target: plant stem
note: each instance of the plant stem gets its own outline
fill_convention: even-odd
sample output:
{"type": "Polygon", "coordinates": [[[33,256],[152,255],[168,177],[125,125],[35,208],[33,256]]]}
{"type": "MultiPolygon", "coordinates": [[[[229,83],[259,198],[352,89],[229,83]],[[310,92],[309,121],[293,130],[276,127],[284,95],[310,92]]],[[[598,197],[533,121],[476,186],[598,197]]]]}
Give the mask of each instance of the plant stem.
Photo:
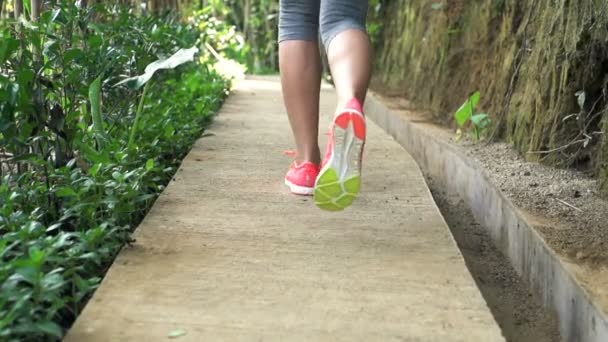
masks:
{"type": "Polygon", "coordinates": [[[131,131],[129,139],[128,146],[130,148],[132,148],[134,143],[136,133],[139,123],[144,104],[145,99],[147,91],[149,86],[152,82],[149,82],[145,84],[139,103],[134,121],[131,131]]]}
{"type": "Polygon", "coordinates": [[[91,116],[99,150],[103,148],[103,143],[105,139],[105,132],[103,128],[103,120],[101,110],[101,76],[99,76],[91,85],[89,89],[89,98],[91,106],[91,116]]]}
{"type": "Polygon", "coordinates": [[[469,101],[471,112],[471,114],[469,118],[470,123],[474,125],[472,126],[475,126],[473,121],[472,118],[475,114],[475,107],[473,105],[473,101],[472,99],[474,94],[469,97],[469,101]]]}

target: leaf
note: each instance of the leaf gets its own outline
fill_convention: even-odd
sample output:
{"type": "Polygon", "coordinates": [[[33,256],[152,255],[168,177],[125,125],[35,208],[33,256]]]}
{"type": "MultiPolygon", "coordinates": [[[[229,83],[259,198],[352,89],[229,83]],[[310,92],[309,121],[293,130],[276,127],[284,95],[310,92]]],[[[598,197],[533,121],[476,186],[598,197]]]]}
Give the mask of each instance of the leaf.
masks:
{"type": "Polygon", "coordinates": [[[461,106],[455,114],[455,118],[457,123],[460,127],[464,127],[467,121],[473,116],[475,107],[476,107],[480,99],[480,93],[481,92],[477,91],[461,106]]]}
{"type": "Polygon", "coordinates": [[[154,167],[154,160],[152,159],[148,159],[146,163],[146,170],[149,171],[153,169],[154,167]]]}
{"type": "Polygon", "coordinates": [[[94,163],[106,164],[110,163],[110,159],[107,155],[103,153],[97,152],[97,150],[84,142],[76,141],[76,144],[81,152],[83,152],[83,156],[88,160],[94,163]]]}
{"type": "Polygon", "coordinates": [[[72,189],[72,188],[64,187],[55,192],[58,197],[75,197],[79,195],[72,189]]]}
{"type": "Polygon", "coordinates": [[[54,57],[57,53],[59,45],[57,41],[52,39],[46,40],[43,46],[43,55],[50,58],[54,57]]]}
{"type": "Polygon", "coordinates": [[[186,331],[182,329],[178,329],[171,331],[167,336],[170,338],[178,338],[183,336],[186,335],[186,331]]]}
{"type": "Polygon", "coordinates": [[[577,101],[580,109],[581,111],[584,110],[584,106],[586,102],[586,92],[584,91],[579,91],[575,93],[576,98],[577,96],[577,101]]]}
{"type": "Polygon", "coordinates": [[[43,225],[39,222],[35,221],[31,221],[27,224],[26,229],[29,234],[35,234],[42,231],[43,229],[43,225]]]}
{"type": "Polygon", "coordinates": [[[17,73],[16,78],[17,81],[20,86],[25,87],[31,83],[34,79],[35,77],[35,73],[33,69],[28,67],[23,67],[19,69],[18,69],[17,73]]]}
{"type": "Polygon", "coordinates": [[[21,193],[17,192],[12,192],[9,198],[9,200],[14,201],[18,200],[22,197],[21,193]]]}
{"type": "Polygon", "coordinates": [[[145,69],[144,74],[134,77],[128,78],[116,84],[115,86],[123,84],[133,89],[139,89],[150,80],[156,71],[163,69],[173,69],[185,63],[194,61],[194,55],[199,51],[197,47],[193,47],[189,49],[181,49],[179,50],[169,58],[158,60],[148,65],[145,69]]]}
{"type": "Polygon", "coordinates": [[[15,39],[6,37],[2,37],[0,41],[0,65],[4,64],[5,61],[18,49],[19,45],[19,41],[15,39]]]}
{"type": "Polygon", "coordinates": [[[165,127],[164,136],[167,138],[169,138],[174,135],[175,131],[175,128],[170,124],[169,124],[165,127]]]}
{"type": "Polygon", "coordinates": [[[52,232],[58,230],[62,225],[62,223],[57,223],[53,224],[46,229],[47,234],[48,232],[52,232]]]}
{"type": "Polygon", "coordinates": [[[97,163],[93,165],[93,166],[89,171],[92,176],[95,177],[101,168],[102,164],[101,163],[97,163]]]}
{"type": "Polygon", "coordinates": [[[36,328],[44,333],[60,339],[64,336],[63,335],[61,328],[55,323],[51,321],[48,321],[44,322],[36,322],[35,325],[36,328]]]}
{"type": "Polygon", "coordinates": [[[77,258],[84,260],[89,260],[97,264],[99,264],[100,258],[99,254],[95,252],[89,252],[81,255],[77,258]]]}
{"type": "Polygon", "coordinates": [[[39,249],[38,247],[33,246],[29,248],[28,253],[29,251],[30,260],[32,263],[32,265],[34,265],[38,268],[40,268],[44,262],[46,258],[46,256],[45,252],[39,249]]]}
{"type": "Polygon", "coordinates": [[[29,284],[33,284],[36,282],[36,278],[38,274],[38,270],[30,266],[24,266],[26,267],[21,267],[14,270],[14,274],[9,278],[13,281],[21,282],[25,282],[29,284]]]}
{"type": "MultiPolygon", "coordinates": [[[[56,9],[51,12],[50,20],[48,20],[52,23],[58,21],[56,22],[60,22],[64,23],[64,21],[61,21],[57,20],[58,18],[61,19],[60,17],[61,11],[60,9],[56,9]]],[[[47,11],[46,13],[48,13],[47,11]]]]}
{"type": "Polygon", "coordinates": [[[482,114],[478,114],[471,116],[471,120],[474,126],[480,129],[484,129],[484,128],[488,127],[491,122],[490,118],[487,114],[481,113],[482,114]]]}
{"type": "Polygon", "coordinates": [[[83,51],[77,48],[73,48],[66,50],[66,51],[64,55],[64,63],[67,64],[71,63],[74,60],[81,59],[85,57],[85,55],[83,51]]]}
{"type": "Polygon", "coordinates": [[[138,196],[135,200],[135,202],[140,203],[138,202],[143,202],[147,201],[156,197],[156,195],[154,194],[145,194],[138,196]]]}
{"type": "Polygon", "coordinates": [[[44,291],[47,292],[54,291],[59,289],[65,284],[65,280],[59,272],[64,271],[60,268],[45,275],[42,280],[42,286],[44,291]]]}
{"type": "Polygon", "coordinates": [[[97,49],[99,47],[103,44],[103,39],[101,36],[97,35],[91,35],[88,39],[88,43],[90,47],[91,50],[97,49]]]}

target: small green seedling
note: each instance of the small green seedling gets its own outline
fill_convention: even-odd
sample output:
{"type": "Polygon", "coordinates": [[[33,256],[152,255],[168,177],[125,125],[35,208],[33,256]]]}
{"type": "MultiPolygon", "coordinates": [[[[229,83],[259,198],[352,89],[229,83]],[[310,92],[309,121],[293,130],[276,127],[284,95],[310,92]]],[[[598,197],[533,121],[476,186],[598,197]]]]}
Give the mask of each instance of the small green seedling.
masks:
{"type": "Polygon", "coordinates": [[[476,141],[480,140],[482,133],[491,125],[491,120],[487,113],[476,113],[475,109],[480,100],[480,92],[476,91],[467,100],[456,112],[454,116],[459,127],[456,140],[461,140],[462,132],[468,125],[472,126],[473,132],[472,132],[476,141]]]}

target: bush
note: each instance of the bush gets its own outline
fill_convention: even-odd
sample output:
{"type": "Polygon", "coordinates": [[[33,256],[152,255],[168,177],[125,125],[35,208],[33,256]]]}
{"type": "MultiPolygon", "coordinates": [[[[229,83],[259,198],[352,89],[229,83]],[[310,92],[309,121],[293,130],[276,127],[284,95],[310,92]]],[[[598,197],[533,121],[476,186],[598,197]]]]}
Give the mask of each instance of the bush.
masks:
{"type": "MultiPolygon", "coordinates": [[[[221,76],[206,63],[191,63],[163,73],[150,85],[145,98],[135,146],[129,147],[128,142],[140,92],[114,85],[124,78],[138,74],[152,61],[170,55],[181,47],[202,46],[209,34],[191,23],[184,24],[170,17],[135,16],[129,9],[94,7],[86,10],[64,0],[43,13],[39,22],[0,22],[0,282],[0,340],[53,340],[61,338],[98,285],[106,269],[163,188],[171,178],[183,157],[227,95],[229,80],[221,76]],[[101,89],[93,86],[96,79],[101,80],[101,89]],[[98,112],[96,97],[102,98],[98,112]]],[[[238,54],[238,45],[230,35],[230,27],[212,34],[215,39],[227,37],[231,53],[238,54]]]]}

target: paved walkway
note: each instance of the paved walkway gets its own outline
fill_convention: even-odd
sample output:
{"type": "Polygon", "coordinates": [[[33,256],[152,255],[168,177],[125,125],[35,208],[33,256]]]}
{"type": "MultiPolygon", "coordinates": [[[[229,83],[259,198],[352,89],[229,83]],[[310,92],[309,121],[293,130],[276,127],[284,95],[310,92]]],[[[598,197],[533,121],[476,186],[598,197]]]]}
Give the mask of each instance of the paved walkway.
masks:
{"type": "MultiPolygon", "coordinates": [[[[168,187],[134,235],[137,242],[121,252],[102,284],[71,330],[66,340],[82,342],[109,341],[164,341],[173,333],[178,341],[298,341],[502,341],[501,333],[468,271],[444,221],[434,203],[419,169],[411,157],[385,133],[371,122],[366,150],[362,195],[353,208],[341,213],[326,213],[315,208],[312,200],[288,195],[282,184],[283,175],[291,160],[281,153],[292,146],[289,128],[282,104],[279,84],[277,78],[255,78],[241,83],[230,97],[210,131],[216,134],[199,140],[168,187]]],[[[324,87],[321,107],[323,113],[331,113],[335,99],[332,89],[324,87]]],[[[326,128],[330,118],[325,115],[322,128],[326,128]]]]}

